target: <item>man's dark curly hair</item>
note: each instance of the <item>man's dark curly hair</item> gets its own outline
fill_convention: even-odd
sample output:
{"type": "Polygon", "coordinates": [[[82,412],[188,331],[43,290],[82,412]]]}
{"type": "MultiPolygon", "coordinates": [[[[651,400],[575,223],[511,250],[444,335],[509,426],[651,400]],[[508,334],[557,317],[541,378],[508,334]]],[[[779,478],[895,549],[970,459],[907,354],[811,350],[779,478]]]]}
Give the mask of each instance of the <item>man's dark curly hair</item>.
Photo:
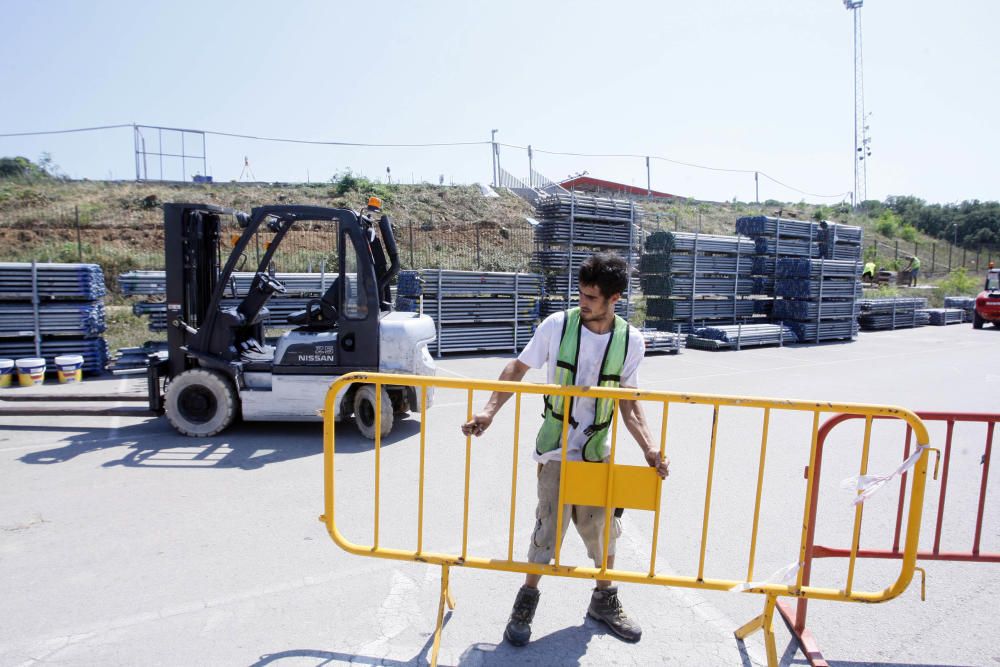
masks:
{"type": "Polygon", "coordinates": [[[605,298],[609,298],[626,290],[628,281],[628,269],[624,260],[616,254],[608,252],[600,252],[592,255],[582,262],[579,270],[578,281],[580,285],[596,285],[605,298]]]}

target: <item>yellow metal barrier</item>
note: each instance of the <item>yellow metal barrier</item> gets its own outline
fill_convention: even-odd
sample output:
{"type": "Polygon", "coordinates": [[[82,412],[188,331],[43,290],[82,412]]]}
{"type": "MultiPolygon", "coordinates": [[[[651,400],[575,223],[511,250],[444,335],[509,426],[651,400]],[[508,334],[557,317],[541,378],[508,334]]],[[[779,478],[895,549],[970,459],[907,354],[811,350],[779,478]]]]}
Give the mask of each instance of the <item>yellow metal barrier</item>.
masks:
{"type": "MultiPolygon", "coordinates": [[[[855,510],[853,547],[848,563],[846,587],[840,589],[803,585],[801,568],[794,584],[753,581],[760,515],[763,474],[771,418],[774,411],[812,413],[811,442],[798,562],[805,560],[806,537],[815,514],[810,512],[821,413],[848,413],[866,417],[859,474],[867,474],[873,418],[899,419],[911,427],[918,445],[928,445],[928,433],[922,421],[911,411],[889,406],[821,402],[588,387],[580,387],[373,373],[350,373],[338,379],[329,389],[325,403],[324,440],[325,512],[321,518],[334,542],[347,552],[360,555],[433,564],[442,566],[441,592],[431,662],[437,661],[445,606],[455,607],[449,591],[449,567],[458,566],[491,570],[727,591],[742,586],[749,592],[765,595],[764,613],[735,631],[740,639],[759,629],[764,631],[769,666],[778,665],[772,623],[777,596],[786,596],[837,601],[880,602],[895,598],[907,588],[914,574],[927,468],[926,450],[913,468],[904,553],[897,578],[882,590],[855,591],[853,583],[862,512],[860,503],[855,510]],[[510,392],[515,402],[509,533],[506,559],[480,557],[468,554],[470,478],[472,436],[460,436],[455,423],[456,437],[465,437],[464,502],[460,553],[435,553],[423,549],[426,440],[426,396],[428,387],[466,391],[467,401],[466,418],[473,418],[473,392],[510,392]],[[568,461],[563,446],[554,563],[544,565],[513,559],[514,527],[521,406],[522,395],[550,395],[614,399],[616,408],[610,436],[611,450],[608,464],[568,461]],[[711,406],[713,413],[697,574],[686,575],[658,573],[656,566],[662,482],[652,467],[615,464],[620,400],[660,404],[662,411],[659,452],[665,455],[669,409],[672,404],[711,406]],[[720,413],[721,408],[761,409],[762,429],[751,538],[746,578],[741,580],[705,577],[705,561],[720,413]],[[381,385],[416,387],[421,393],[417,531],[415,548],[407,550],[380,546],[381,385]],[[374,498],[374,526],[372,544],[361,545],[348,541],[338,529],[334,504],[335,467],[334,399],[350,384],[375,385],[374,498]],[[652,542],[648,571],[607,569],[610,522],[606,519],[601,568],[560,563],[563,504],[604,506],[607,519],[618,506],[654,512],[652,542]]],[[[569,410],[563,421],[563,442],[567,437],[569,410]]]]}

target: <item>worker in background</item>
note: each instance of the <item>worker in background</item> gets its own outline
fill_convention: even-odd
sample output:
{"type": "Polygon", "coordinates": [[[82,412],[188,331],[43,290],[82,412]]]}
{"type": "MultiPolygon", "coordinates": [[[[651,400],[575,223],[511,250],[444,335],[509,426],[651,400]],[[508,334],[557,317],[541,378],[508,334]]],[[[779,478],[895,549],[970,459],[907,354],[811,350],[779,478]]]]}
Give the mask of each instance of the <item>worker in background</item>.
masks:
{"type": "Polygon", "coordinates": [[[910,286],[912,287],[917,285],[918,276],[921,263],[919,257],[915,255],[909,257],[909,262],[906,268],[910,273],[910,286]]]}
{"type": "MultiPolygon", "coordinates": [[[[547,382],[566,386],[637,387],[638,369],[645,347],[641,333],[613,311],[627,285],[627,265],[618,255],[600,252],[586,259],[579,268],[579,306],[545,318],[519,356],[508,363],[498,378],[502,381],[520,382],[529,369],[547,365],[547,382]]],[[[536,438],[534,458],[538,465],[536,522],[527,554],[530,563],[548,564],[554,556],[563,444],[567,460],[602,462],[609,458],[609,433],[614,415],[614,400],[546,396],[542,425],[536,438]],[[562,434],[565,409],[570,409],[568,434],[564,444],[562,434]]],[[[617,587],[607,580],[598,580],[586,614],[605,624],[617,636],[632,643],[641,639],[641,627],[622,610],[617,587]]],[[[571,518],[597,568],[602,567],[605,515],[604,507],[564,505],[561,535],[565,535],[571,518]]],[[[540,574],[527,574],[517,596],[504,635],[511,644],[522,647],[530,639],[531,623],[538,603],[540,574]]],[[[669,473],[669,461],[656,449],[640,402],[620,400],[621,417],[642,450],[646,462],[663,478],[669,473]]],[[[493,392],[484,409],[461,427],[465,436],[483,434],[511,393],[493,392]]],[[[609,532],[607,567],[613,569],[616,540],[621,535],[621,520],[614,514],[609,532]]]]}
{"type": "Polygon", "coordinates": [[[864,264],[862,275],[862,281],[866,281],[870,283],[874,281],[876,272],[876,265],[874,261],[869,261],[864,264]]]}

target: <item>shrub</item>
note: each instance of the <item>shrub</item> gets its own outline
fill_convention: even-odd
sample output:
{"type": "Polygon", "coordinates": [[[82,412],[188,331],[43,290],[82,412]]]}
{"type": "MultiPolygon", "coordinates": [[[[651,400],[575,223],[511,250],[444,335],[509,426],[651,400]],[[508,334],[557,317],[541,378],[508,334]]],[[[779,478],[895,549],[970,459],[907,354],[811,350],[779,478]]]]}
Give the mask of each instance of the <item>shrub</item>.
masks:
{"type": "Polygon", "coordinates": [[[911,243],[916,241],[917,236],[917,232],[916,228],[908,224],[903,224],[899,229],[899,236],[904,240],[911,243]]]}
{"type": "Polygon", "coordinates": [[[960,267],[952,272],[938,284],[938,288],[944,295],[951,296],[971,295],[977,293],[979,285],[978,279],[968,275],[964,267],[960,267]]]}

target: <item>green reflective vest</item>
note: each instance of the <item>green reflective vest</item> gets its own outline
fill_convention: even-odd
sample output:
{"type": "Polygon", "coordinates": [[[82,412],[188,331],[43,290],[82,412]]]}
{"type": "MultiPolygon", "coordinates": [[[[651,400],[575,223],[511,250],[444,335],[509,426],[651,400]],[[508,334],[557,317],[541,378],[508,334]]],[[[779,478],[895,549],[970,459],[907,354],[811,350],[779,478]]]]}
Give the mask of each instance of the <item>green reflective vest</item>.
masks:
{"type": "Polygon", "coordinates": [[[914,256],[912,262],[912,270],[919,270],[921,263],[919,257],[914,256]]]}
{"type": "MultiPolygon", "coordinates": [[[[567,310],[563,325],[555,373],[555,383],[564,386],[570,386],[575,384],[582,325],[579,307],[567,310]]],[[[629,325],[622,317],[615,315],[614,325],[603,357],[597,387],[619,388],[628,345],[629,325]]],[[[536,450],[540,455],[561,447],[564,413],[565,408],[569,410],[569,424],[575,428],[577,424],[572,415],[572,397],[545,396],[544,421],[536,438],[536,450]]],[[[614,400],[600,398],[596,400],[594,422],[583,431],[588,437],[582,452],[583,459],[592,462],[601,461],[608,456],[607,435],[614,415],[614,400]]]]}

